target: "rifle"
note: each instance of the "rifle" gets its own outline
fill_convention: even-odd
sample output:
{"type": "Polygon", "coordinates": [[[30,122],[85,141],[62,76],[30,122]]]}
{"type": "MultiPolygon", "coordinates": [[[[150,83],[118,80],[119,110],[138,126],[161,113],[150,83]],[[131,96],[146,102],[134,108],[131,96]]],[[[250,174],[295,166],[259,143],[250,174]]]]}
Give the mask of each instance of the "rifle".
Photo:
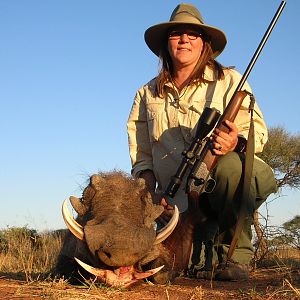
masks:
{"type": "Polygon", "coordinates": [[[215,184],[210,175],[216,164],[218,157],[212,153],[209,139],[207,138],[207,134],[214,128],[218,128],[222,131],[228,133],[229,129],[225,123],[225,119],[234,122],[236,117],[244,99],[249,92],[242,90],[243,86],[247,79],[265,44],[279,17],[287,1],[282,1],[281,4],[272,20],[259,45],[236,88],[234,93],[222,115],[214,108],[205,108],[198,122],[195,138],[188,149],[182,153],[183,159],[174,176],[172,176],[168,185],[164,192],[166,199],[169,204],[173,204],[172,200],[181,184],[184,176],[190,166],[191,170],[189,174],[186,191],[190,195],[199,197],[202,192],[211,192],[215,184]]]}
{"type": "MultiPolygon", "coordinates": [[[[174,176],[172,176],[163,195],[169,205],[174,205],[173,198],[181,184],[188,169],[190,169],[187,179],[186,190],[189,200],[189,206],[187,211],[181,214],[179,223],[172,234],[165,242],[166,247],[173,253],[175,270],[180,271],[186,268],[188,265],[193,238],[194,228],[201,219],[201,214],[196,221],[195,215],[199,210],[197,203],[200,196],[203,192],[209,193],[213,190],[215,183],[211,175],[216,165],[218,157],[212,153],[210,140],[206,137],[213,128],[218,128],[222,131],[228,133],[230,129],[226,126],[225,119],[234,122],[244,99],[249,93],[242,89],[252,69],[279,17],[287,1],[282,1],[252,58],[222,115],[214,108],[205,108],[198,122],[195,137],[187,150],[182,153],[183,157],[181,162],[174,176]]],[[[238,224],[236,225],[235,236],[239,235],[238,233],[241,229],[241,220],[238,220],[238,224]]],[[[236,237],[230,251],[232,253],[236,243],[236,237]]]]}

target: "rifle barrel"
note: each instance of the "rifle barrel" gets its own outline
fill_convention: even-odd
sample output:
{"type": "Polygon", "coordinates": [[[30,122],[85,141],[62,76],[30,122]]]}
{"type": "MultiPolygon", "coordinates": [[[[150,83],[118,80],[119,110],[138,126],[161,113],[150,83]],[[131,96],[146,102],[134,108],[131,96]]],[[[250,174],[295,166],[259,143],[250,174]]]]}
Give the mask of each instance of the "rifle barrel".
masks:
{"type": "Polygon", "coordinates": [[[235,93],[240,90],[241,90],[250,73],[260,54],[265,44],[275,25],[280,16],[280,15],[283,10],[285,5],[286,5],[286,1],[282,1],[270,24],[265,33],[262,39],[253,56],[237,87],[235,93]]]}

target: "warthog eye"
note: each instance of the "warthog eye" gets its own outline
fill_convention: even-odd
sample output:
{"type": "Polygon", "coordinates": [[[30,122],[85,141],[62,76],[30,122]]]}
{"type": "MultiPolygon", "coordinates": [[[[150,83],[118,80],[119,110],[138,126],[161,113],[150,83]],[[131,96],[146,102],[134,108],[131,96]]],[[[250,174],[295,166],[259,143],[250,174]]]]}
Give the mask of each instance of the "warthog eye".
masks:
{"type": "Polygon", "coordinates": [[[111,258],[111,254],[107,252],[103,251],[104,254],[110,259],[111,258]]]}

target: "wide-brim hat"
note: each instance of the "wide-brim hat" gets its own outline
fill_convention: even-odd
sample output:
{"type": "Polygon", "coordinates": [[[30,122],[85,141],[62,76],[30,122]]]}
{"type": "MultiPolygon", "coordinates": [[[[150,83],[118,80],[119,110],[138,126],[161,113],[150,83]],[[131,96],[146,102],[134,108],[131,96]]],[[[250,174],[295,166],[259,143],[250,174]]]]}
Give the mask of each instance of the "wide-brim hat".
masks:
{"type": "Polygon", "coordinates": [[[205,24],[202,16],[196,7],[191,4],[182,3],[177,6],[174,10],[170,18],[169,22],[160,23],[150,27],[146,30],[144,36],[146,43],[150,49],[155,55],[159,56],[161,50],[167,39],[167,35],[171,28],[177,25],[190,25],[204,33],[208,40],[210,40],[212,49],[215,57],[217,57],[224,49],[226,45],[227,41],[225,33],[221,30],[215,27],[205,24]]]}

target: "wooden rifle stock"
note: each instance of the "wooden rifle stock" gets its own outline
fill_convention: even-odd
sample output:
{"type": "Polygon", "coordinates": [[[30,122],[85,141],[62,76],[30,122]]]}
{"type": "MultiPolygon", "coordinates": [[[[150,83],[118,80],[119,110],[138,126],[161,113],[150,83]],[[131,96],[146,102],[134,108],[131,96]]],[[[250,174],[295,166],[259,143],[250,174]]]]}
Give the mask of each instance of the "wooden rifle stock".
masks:
{"type": "MultiPolygon", "coordinates": [[[[217,128],[224,132],[229,133],[229,129],[226,124],[224,120],[228,120],[233,123],[239,111],[243,101],[247,94],[247,92],[243,91],[237,91],[233,97],[231,99],[222,115],[219,120],[215,128],[217,128]]],[[[210,144],[208,141],[205,146],[205,156],[203,160],[207,166],[208,170],[208,171],[212,171],[216,164],[217,160],[217,156],[213,154],[211,150],[210,144]]]]}

